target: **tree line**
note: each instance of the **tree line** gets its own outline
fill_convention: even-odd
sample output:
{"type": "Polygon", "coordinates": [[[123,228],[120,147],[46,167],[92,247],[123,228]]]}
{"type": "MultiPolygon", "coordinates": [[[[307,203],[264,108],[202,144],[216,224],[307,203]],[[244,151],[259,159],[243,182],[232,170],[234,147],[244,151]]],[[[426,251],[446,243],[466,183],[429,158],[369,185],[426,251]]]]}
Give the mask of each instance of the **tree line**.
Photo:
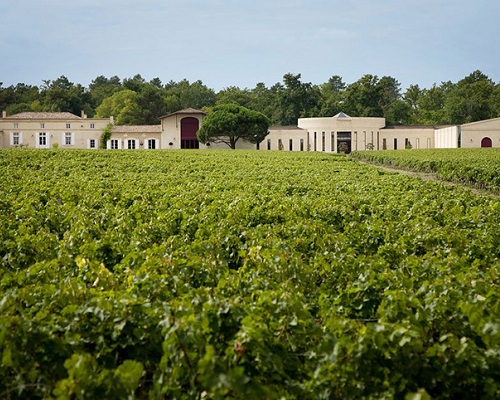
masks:
{"type": "Polygon", "coordinates": [[[478,69],[454,84],[450,80],[425,89],[414,83],[403,91],[399,82],[394,77],[367,74],[351,84],[346,84],[340,76],[334,75],[326,83],[318,84],[303,81],[300,74],[286,73],[281,81],[269,87],[259,82],[253,89],[230,86],[217,92],[199,81],[191,82],[185,79],[178,82],[170,81],[164,85],[158,77],[147,82],[140,74],[122,80],[116,76],[111,77],[99,76],[86,87],[78,83],[71,82],[63,75],[55,80],[44,80],[42,86],[34,86],[21,83],[7,87],[0,83],[0,108],[10,115],[26,111],[70,112],[79,115],[83,110],[89,117],[107,117],[113,115],[117,124],[129,124],[138,125],[157,124],[160,116],[186,108],[194,108],[209,111],[212,107],[222,104],[236,104],[265,114],[273,125],[296,125],[299,117],[327,117],[343,112],[354,117],[385,117],[387,125],[452,124],[461,124],[500,116],[500,83],[496,83],[478,69]]]}

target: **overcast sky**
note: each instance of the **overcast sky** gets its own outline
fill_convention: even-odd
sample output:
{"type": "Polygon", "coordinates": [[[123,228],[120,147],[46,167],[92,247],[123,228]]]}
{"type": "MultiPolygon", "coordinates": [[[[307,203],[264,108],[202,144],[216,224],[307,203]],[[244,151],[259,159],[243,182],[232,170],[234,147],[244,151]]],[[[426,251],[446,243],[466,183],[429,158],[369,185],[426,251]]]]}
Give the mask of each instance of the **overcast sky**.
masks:
{"type": "Polygon", "coordinates": [[[284,73],[302,74],[302,82],[325,83],[332,75],[340,75],[348,85],[366,74],[393,77],[399,81],[403,92],[412,83],[427,88],[445,81],[457,82],[478,68],[496,82],[500,82],[500,0],[492,0],[310,0],[15,0],[3,2],[0,8],[0,79],[4,87],[21,83],[41,86],[44,80],[53,80],[63,75],[71,81],[86,86],[98,76],[129,78],[139,73],[148,81],[158,76],[164,83],[173,80],[201,81],[217,91],[228,86],[253,88],[260,81],[269,86],[281,81],[284,73]]]}

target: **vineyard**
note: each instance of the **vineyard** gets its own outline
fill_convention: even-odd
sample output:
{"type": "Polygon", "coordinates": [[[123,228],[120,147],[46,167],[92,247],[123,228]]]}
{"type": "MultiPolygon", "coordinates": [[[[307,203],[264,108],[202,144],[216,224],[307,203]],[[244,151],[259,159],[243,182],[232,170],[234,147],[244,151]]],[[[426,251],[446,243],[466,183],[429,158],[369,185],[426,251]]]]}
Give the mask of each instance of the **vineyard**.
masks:
{"type": "Polygon", "coordinates": [[[441,179],[453,182],[467,184],[477,188],[490,190],[496,193],[500,192],[500,149],[496,148],[481,149],[477,148],[472,149],[437,149],[402,151],[389,151],[355,152],[351,155],[356,159],[398,168],[404,168],[422,172],[435,173],[441,179]]]}
{"type": "MultiPolygon", "coordinates": [[[[0,150],[0,398],[111,399],[329,399],[336,398],[393,399],[497,399],[500,395],[500,307],[499,303],[500,245],[500,200],[474,194],[471,190],[381,170],[342,156],[316,153],[221,151],[107,151],[21,150],[0,150]]],[[[486,152],[484,166],[491,162],[486,152]]]]}

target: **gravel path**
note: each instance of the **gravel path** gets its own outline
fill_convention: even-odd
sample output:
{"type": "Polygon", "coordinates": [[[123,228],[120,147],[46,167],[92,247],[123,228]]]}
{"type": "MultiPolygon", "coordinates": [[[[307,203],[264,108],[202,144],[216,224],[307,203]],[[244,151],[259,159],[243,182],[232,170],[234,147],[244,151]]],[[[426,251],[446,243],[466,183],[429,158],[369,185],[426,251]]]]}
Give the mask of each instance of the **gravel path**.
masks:
{"type": "Polygon", "coordinates": [[[420,178],[424,180],[430,180],[439,182],[444,185],[449,186],[458,187],[462,187],[470,189],[474,194],[488,196],[492,198],[499,199],[500,197],[500,193],[493,192],[490,190],[477,188],[471,185],[449,181],[444,180],[440,178],[435,174],[424,172],[420,172],[412,170],[405,169],[379,164],[371,163],[364,161],[356,160],[357,162],[375,167],[383,170],[388,172],[397,173],[405,175],[415,176],[420,178]]]}

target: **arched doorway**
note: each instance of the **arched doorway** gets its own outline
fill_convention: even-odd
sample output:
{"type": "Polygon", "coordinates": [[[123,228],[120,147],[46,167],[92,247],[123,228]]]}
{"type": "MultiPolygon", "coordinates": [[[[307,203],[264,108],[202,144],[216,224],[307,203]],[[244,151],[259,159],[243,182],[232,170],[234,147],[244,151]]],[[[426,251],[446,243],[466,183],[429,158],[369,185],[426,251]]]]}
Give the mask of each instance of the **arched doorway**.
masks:
{"type": "Polygon", "coordinates": [[[487,137],[484,137],[481,141],[481,147],[483,148],[492,147],[492,142],[491,138],[487,137]]]}
{"type": "Polygon", "coordinates": [[[197,139],[196,133],[199,128],[199,119],[192,117],[186,117],[181,120],[181,149],[199,149],[199,143],[197,139]]]}

